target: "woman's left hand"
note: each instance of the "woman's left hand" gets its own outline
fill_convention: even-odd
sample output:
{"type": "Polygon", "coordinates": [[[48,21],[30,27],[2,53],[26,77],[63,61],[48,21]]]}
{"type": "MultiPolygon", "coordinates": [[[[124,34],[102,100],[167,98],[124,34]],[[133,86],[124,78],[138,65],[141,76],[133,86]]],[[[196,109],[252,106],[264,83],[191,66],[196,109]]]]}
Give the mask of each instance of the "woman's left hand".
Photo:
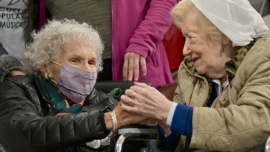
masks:
{"type": "Polygon", "coordinates": [[[120,96],[122,101],[123,101],[122,106],[123,110],[129,111],[130,112],[139,114],[144,116],[147,117],[155,119],[159,121],[166,121],[168,113],[172,104],[172,102],[168,100],[165,96],[156,89],[144,83],[141,83],[135,82],[135,85],[125,91],[125,95],[120,96]]]}
{"type": "Polygon", "coordinates": [[[123,70],[123,80],[126,81],[130,81],[135,80],[133,81],[138,81],[139,77],[139,73],[140,65],[144,76],[147,74],[146,61],[146,59],[142,56],[136,53],[131,52],[127,52],[125,55],[124,59],[123,70]]]}

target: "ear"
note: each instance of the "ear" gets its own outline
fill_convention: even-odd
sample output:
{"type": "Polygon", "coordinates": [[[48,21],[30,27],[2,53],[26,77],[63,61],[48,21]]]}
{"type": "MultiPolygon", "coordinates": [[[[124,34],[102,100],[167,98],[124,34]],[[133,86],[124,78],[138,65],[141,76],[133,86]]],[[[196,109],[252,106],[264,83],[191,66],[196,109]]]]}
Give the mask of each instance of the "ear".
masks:
{"type": "Polygon", "coordinates": [[[48,74],[49,76],[48,67],[47,65],[43,65],[43,66],[40,71],[41,71],[41,73],[46,80],[48,80],[49,79],[48,74]]]}
{"type": "Polygon", "coordinates": [[[225,35],[223,35],[222,38],[222,44],[225,46],[229,44],[230,43],[230,39],[225,35]]]}

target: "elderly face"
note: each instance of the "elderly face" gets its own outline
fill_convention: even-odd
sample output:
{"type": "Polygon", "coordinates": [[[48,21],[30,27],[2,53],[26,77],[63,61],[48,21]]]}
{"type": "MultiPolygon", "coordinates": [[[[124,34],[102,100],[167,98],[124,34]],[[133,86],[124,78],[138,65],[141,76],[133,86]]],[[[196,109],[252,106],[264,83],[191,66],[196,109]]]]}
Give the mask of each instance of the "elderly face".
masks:
{"type": "MultiPolygon", "coordinates": [[[[78,41],[72,41],[72,40],[67,43],[63,45],[59,54],[55,61],[56,62],[62,65],[64,64],[72,66],[91,72],[97,72],[97,56],[95,52],[89,43],[85,41],[80,42],[78,41]]],[[[53,77],[54,81],[58,82],[61,69],[61,66],[60,66],[56,64],[52,63],[48,65],[47,70],[47,74],[51,74],[53,77]]]]}
{"type": "Polygon", "coordinates": [[[214,40],[210,38],[209,34],[208,34],[202,30],[197,21],[198,21],[197,15],[192,14],[188,14],[183,20],[182,29],[183,34],[186,38],[186,39],[183,52],[184,56],[190,56],[194,62],[194,65],[199,74],[205,74],[207,77],[212,78],[221,78],[225,76],[226,74],[225,68],[225,64],[230,58],[227,57],[224,52],[221,51],[223,45],[221,39],[220,41],[214,40]]]}

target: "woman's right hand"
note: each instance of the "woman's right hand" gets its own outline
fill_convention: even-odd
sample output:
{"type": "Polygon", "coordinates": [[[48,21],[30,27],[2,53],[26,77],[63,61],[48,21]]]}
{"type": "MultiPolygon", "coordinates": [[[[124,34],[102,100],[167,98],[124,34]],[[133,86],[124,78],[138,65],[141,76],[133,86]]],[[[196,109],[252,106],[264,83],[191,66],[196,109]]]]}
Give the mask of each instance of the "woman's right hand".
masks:
{"type": "Polygon", "coordinates": [[[144,83],[135,82],[135,85],[125,91],[125,94],[121,96],[121,99],[123,103],[121,105],[124,110],[134,114],[142,115],[146,117],[155,119],[160,122],[161,121],[166,121],[172,102],[169,100],[161,93],[156,89],[144,83]]]}
{"type": "MultiPolygon", "coordinates": [[[[115,114],[116,114],[117,122],[117,128],[122,128],[120,127],[132,124],[139,124],[146,125],[154,123],[155,121],[154,119],[150,119],[144,116],[133,113],[128,112],[123,110],[121,105],[122,103],[122,101],[120,101],[114,110],[115,114]]],[[[113,130],[113,123],[111,115],[107,112],[104,117],[105,117],[105,123],[108,130],[113,130]]]]}
{"type": "Polygon", "coordinates": [[[118,123],[118,128],[119,128],[126,125],[133,124],[148,124],[152,121],[150,119],[142,115],[139,115],[135,113],[127,112],[129,111],[124,111],[121,104],[122,104],[122,101],[120,101],[120,102],[114,110],[115,111],[118,123]]]}

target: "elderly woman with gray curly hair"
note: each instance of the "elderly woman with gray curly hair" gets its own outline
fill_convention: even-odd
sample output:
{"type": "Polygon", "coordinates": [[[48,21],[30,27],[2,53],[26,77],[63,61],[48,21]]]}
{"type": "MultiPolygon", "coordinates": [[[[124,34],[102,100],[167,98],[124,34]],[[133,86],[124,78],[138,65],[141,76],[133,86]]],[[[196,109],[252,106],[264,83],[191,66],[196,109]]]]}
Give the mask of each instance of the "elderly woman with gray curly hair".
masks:
{"type": "Polygon", "coordinates": [[[103,145],[101,141],[109,138],[118,127],[129,124],[143,122],[145,117],[133,115],[122,111],[121,106],[117,106],[118,102],[104,93],[93,89],[97,78],[97,72],[102,71],[102,62],[101,57],[103,50],[103,45],[99,35],[93,28],[85,23],[81,24],[73,20],[66,20],[58,21],[52,20],[39,32],[33,34],[33,42],[27,46],[27,50],[24,56],[24,69],[28,75],[24,76],[16,76],[5,79],[1,82],[0,91],[0,143],[5,150],[14,152],[31,151],[109,151],[109,145],[103,145]]]}

